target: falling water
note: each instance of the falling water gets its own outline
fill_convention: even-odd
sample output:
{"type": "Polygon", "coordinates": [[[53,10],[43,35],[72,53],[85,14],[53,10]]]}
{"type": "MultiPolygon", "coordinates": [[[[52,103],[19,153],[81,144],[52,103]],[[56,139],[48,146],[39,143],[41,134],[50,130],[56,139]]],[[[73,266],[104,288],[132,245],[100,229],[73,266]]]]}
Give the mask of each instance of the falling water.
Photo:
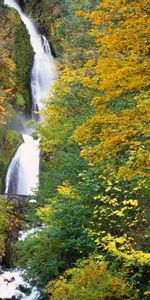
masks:
{"type": "MultiPolygon", "coordinates": [[[[46,38],[41,34],[39,32],[32,20],[22,11],[21,7],[17,4],[15,0],[4,0],[4,4],[17,10],[22,20],[26,27],[30,37],[30,40],[34,53],[33,65],[31,73],[31,83],[32,105],[33,117],[36,121],[40,119],[39,115],[39,111],[43,108],[44,104],[43,100],[48,97],[48,93],[54,80],[55,80],[57,76],[53,56],[52,56],[49,44],[46,38]]],[[[18,149],[9,166],[6,178],[6,186],[5,193],[11,194],[26,195],[32,194],[33,190],[37,188],[39,182],[38,178],[39,170],[39,148],[38,150],[39,141],[34,140],[31,136],[23,135],[24,142],[18,149]]]]}
{"type": "Polygon", "coordinates": [[[38,187],[39,179],[38,177],[39,173],[39,140],[34,140],[31,136],[23,134],[24,142],[19,147],[15,155],[12,160],[6,176],[6,188],[5,193],[7,194],[22,195],[30,195],[33,191],[34,193],[34,189],[38,187]]]}

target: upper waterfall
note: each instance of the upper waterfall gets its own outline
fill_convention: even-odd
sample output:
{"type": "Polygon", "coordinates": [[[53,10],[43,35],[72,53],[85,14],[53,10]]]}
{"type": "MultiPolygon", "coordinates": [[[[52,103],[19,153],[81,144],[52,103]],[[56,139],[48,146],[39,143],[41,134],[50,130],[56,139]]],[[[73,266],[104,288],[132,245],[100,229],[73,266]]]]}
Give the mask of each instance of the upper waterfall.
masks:
{"type": "Polygon", "coordinates": [[[44,105],[42,100],[48,97],[48,93],[53,82],[57,77],[57,74],[53,56],[52,55],[50,47],[48,42],[45,36],[40,33],[32,20],[27,16],[16,2],[15,0],[4,0],[4,4],[17,10],[22,20],[26,27],[30,37],[30,42],[34,52],[33,67],[31,73],[31,83],[32,105],[32,110],[38,112],[42,109],[44,105]]]}

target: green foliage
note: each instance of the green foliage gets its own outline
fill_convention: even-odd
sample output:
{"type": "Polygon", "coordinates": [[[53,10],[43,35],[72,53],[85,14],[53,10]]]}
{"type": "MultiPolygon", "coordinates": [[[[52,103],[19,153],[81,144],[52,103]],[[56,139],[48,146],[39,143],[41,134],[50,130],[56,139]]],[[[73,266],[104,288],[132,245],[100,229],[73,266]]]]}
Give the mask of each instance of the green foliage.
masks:
{"type": "Polygon", "coordinates": [[[38,192],[36,193],[36,197],[38,201],[38,203],[46,203],[50,196],[51,197],[56,195],[56,189],[59,184],[63,181],[69,179],[71,184],[73,184],[77,179],[78,181],[78,172],[81,172],[84,167],[85,167],[86,163],[84,160],[79,157],[79,151],[78,147],[69,145],[65,145],[67,146],[64,148],[59,149],[56,153],[53,153],[51,157],[47,154],[43,155],[41,165],[40,182],[40,186],[38,192]]]}
{"type": "Polygon", "coordinates": [[[48,280],[58,277],[64,270],[75,263],[78,258],[85,257],[94,249],[94,244],[84,231],[83,225],[85,226],[88,222],[90,210],[81,203],[76,195],[68,185],[64,183],[64,185],[59,188],[59,196],[55,199],[49,200],[49,204],[45,205],[43,208],[39,208],[37,213],[40,218],[46,225],[46,227],[36,232],[36,234],[29,236],[25,241],[18,244],[19,249],[20,263],[26,266],[29,273],[33,276],[38,275],[42,284],[48,282],[48,280]]]}
{"type": "Polygon", "coordinates": [[[30,83],[29,76],[32,65],[32,58],[33,52],[31,48],[29,40],[29,36],[25,27],[24,24],[20,23],[16,26],[15,31],[15,45],[14,43],[15,50],[14,57],[16,65],[15,79],[16,81],[16,98],[15,109],[22,111],[30,112],[31,110],[31,103],[30,88],[29,90],[30,83]]]}
{"type": "Polygon", "coordinates": [[[50,299],[55,300],[68,300],[70,299],[75,300],[79,299],[80,300],[97,300],[128,299],[133,300],[137,298],[132,297],[133,292],[127,284],[121,274],[116,275],[109,271],[106,263],[97,263],[93,260],[87,260],[82,262],[82,264],[75,268],[66,271],[63,276],[56,280],[49,283],[47,289],[50,294],[50,299]]]}
{"type": "Polygon", "coordinates": [[[0,261],[1,263],[3,256],[4,258],[5,252],[5,242],[7,235],[7,233],[9,225],[9,217],[8,213],[10,210],[10,205],[1,198],[0,199],[0,261]]]}
{"type": "MultiPolygon", "coordinates": [[[[85,203],[95,207],[93,215],[90,221],[90,233],[96,241],[98,247],[102,248],[103,242],[103,238],[109,233],[115,237],[126,236],[126,240],[129,238],[131,244],[139,250],[143,249],[148,252],[147,243],[149,244],[148,238],[149,224],[149,213],[150,209],[149,202],[149,180],[138,177],[136,177],[129,181],[125,178],[117,179],[113,170],[113,164],[108,163],[98,164],[86,170],[79,174],[80,182],[78,189],[82,198],[84,199],[85,203]],[[109,167],[109,174],[107,168],[107,167],[109,167]]],[[[119,241],[118,246],[119,248],[119,241]]]]}
{"type": "MultiPolygon", "coordinates": [[[[59,0],[60,9],[61,13],[61,17],[56,21],[55,30],[55,37],[57,45],[56,46],[56,53],[61,50],[63,53],[63,58],[66,62],[67,60],[71,63],[73,63],[79,67],[79,65],[85,62],[89,54],[88,52],[90,44],[92,39],[87,35],[85,35],[85,31],[89,29],[89,24],[86,20],[80,19],[76,16],[76,11],[84,8],[88,12],[92,10],[92,8],[99,4],[99,1],[95,0],[94,2],[89,0],[83,2],[78,0],[73,1],[69,0],[65,0],[63,1],[59,0]],[[82,54],[84,50],[84,55],[82,54]]],[[[91,48],[90,51],[91,53],[91,48]]]]}

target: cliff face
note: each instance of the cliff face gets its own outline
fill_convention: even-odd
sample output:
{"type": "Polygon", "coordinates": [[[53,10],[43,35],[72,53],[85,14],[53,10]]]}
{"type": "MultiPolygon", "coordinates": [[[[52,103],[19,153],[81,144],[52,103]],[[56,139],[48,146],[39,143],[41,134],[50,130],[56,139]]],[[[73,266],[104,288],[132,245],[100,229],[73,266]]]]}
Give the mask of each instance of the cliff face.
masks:
{"type": "Polygon", "coordinates": [[[60,54],[60,43],[59,38],[56,34],[58,21],[61,17],[63,13],[63,9],[62,2],[59,0],[52,0],[48,1],[46,0],[42,0],[40,1],[36,0],[34,1],[24,1],[24,7],[28,14],[31,15],[42,32],[43,33],[45,34],[49,41],[51,45],[52,53],[53,51],[54,56],[59,56],[60,54]]]}

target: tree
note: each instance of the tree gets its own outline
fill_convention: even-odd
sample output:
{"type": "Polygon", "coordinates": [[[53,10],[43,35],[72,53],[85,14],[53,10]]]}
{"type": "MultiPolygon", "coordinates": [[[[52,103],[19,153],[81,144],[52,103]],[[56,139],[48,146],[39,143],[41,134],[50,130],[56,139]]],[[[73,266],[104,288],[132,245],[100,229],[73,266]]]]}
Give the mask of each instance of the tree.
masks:
{"type": "Polygon", "coordinates": [[[149,17],[149,10],[148,1],[111,1],[103,0],[95,12],[87,13],[81,11],[77,13],[79,17],[83,17],[89,20],[91,24],[90,34],[95,38],[95,53],[94,58],[88,60],[84,67],[82,82],[85,87],[89,87],[94,94],[92,104],[95,108],[95,114],[74,131],[73,136],[81,148],[81,156],[89,161],[89,169],[81,177],[81,188],[87,195],[87,199],[95,207],[89,233],[96,242],[98,254],[102,253],[112,261],[118,261],[122,265],[127,266],[132,265],[133,269],[137,266],[137,275],[140,279],[140,297],[147,297],[147,292],[143,293],[142,284],[148,284],[150,257],[147,246],[150,242],[147,238],[147,229],[150,225],[148,216],[150,211],[149,202],[149,164],[150,160],[149,149],[149,132],[148,124],[150,119],[149,106],[149,75],[148,71],[149,61],[148,31],[149,17]],[[143,239],[139,241],[139,236],[143,235],[143,239]]]}
{"type": "Polygon", "coordinates": [[[84,124],[76,130],[74,135],[76,139],[83,147],[81,155],[94,163],[109,158],[119,160],[119,165],[116,164],[117,173],[119,177],[131,177],[135,175],[149,176],[149,133],[148,123],[150,118],[149,109],[149,76],[148,71],[149,67],[149,55],[148,34],[149,14],[148,1],[102,1],[97,10],[90,13],[77,12],[81,15],[90,20],[92,27],[89,34],[95,37],[96,51],[94,58],[87,61],[85,68],[85,75],[82,80],[84,85],[97,90],[97,95],[93,98],[92,103],[95,107],[96,111],[95,115],[84,124]]]}

